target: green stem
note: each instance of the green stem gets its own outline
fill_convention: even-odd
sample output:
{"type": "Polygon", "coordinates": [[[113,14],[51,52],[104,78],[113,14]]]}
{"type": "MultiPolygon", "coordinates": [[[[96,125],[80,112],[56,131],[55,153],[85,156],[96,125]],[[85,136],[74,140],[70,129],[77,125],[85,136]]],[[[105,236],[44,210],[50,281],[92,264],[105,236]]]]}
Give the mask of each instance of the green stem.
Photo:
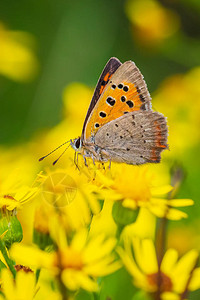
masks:
{"type": "Polygon", "coordinates": [[[92,295],[93,293],[93,298],[94,300],[98,300],[99,298],[99,297],[97,292],[93,292],[92,295]]]}
{"type": "Polygon", "coordinates": [[[37,269],[36,272],[36,285],[37,283],[38,282],[41,270],[42,269],[37,269]]]}
{"type": "Polygon", "coordinates": [[[16,275],[16,271],[13,265],[13,262],[12,261],[8,256],[6,248],[2,240],[0,238],[0,250],[6,262],[6,263],[8,266],[13,275],[14,279],[16,275]]]}
{"type": "Polygon", "coordinates": [[[117,224],[116,238],[117,238],[119,242],[120,238],[120,237],[123,230],[125,226],[120,224],[117,224]]]}

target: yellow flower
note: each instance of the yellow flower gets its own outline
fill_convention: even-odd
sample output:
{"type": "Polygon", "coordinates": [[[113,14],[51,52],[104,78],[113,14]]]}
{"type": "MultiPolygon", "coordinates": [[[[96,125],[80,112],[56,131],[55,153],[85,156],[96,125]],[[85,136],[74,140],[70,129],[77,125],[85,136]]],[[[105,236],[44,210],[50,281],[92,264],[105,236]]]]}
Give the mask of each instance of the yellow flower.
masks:
{"type": "Polygon", "coordinates": [[[159,291],[161,295],[161,299],[180,299],[180,296],[186,289],[193,290],[200,288],[200,268],[195,268],[199,254],[197,250],[192,250],[187,253],[178,260],[178,252],[173,249],[168,249],[163,258],[159,269],[155,248],[152,240],[148,239],[141,240],[134,238],[130,241],[126,241],[124,249],[119,248],[118,251],[123,262],[126,268],[131,275],[133,279],[134,284],[147,292],[152,293],[159,291]],[[132,247],[134,252],[134,258],[132,254],[132,247]]]}
{"type": "Polygon", "coordinates": [[[20,172],[19,170],[15,170],[6,178],[1,182],[0,187],[0,207],[6,207],[7,210],[14,210],[15,208],[19,208],[28,201],[35,196],[38,191],[38,187],[30,187],[26,185],[23,185],[23,183],[20,178],[20,176],[18,179],[18,173],[20,172]]]}
{"type": "Polygon", "coordinates": [[[34,298],[36,290],[35,289],[35,277],[33,272],[26,272],[22,270],[18,271],[15,280],[13,280],[13,277],[11,273],[8,269],[3,269],[1,275],[2,290],[4,295],[5,295],[5,298],[1,296],[1,300],[5,299],[6,297],[6,300],[31,300],[34,298]]]}
{"type": "Polygon", "coordinates": [[[154,186],[154,174],[150,173],[147,166],[142,166],[138,167],[130,166],[126,165],[112,164],[111,173],[107,172],[107,176],[102,174],[100,171],[97,174],[101,181],[104,187],[102,190],[102,194],[107,199],[117,201],[121,201],[122,206],[135,210],[139,207],[143,207],[148,209],[152,213],[158,217],[165,217],[169,219],[176,220],[187,217],[187,214],[174,208],[176,207],[193,205],[193,201],[189,199],[173,199],[169,200],[160,197],[165,195],[173,189],[170,185],[160,186],[154,186]]]}
{"type": "Polygon", "coordinates": [[[63,282],[68,289],[74,291],[80,288],[90,291],[94,291],[98,289],[98,285],[95,278],[104,276],[114,272],[120,267],[120,263],[115,260],[115,256],[112,252],[117,241],[113,238],[106,239],[104,234],[97,235],[89,238],[88,235],[87,230],[81,230],[75,234],[70,243],[66,240],[66,235],[59,223],[53,223],[52,226],[51,233],[52,237],[58,248],[58,250],[50,253],[45,252],[36,248],[30,247],[24,245],[14,244],[11,250],[11,256],[18,262],[30,265],[37,268],[46,268],[52,271],[56,275],[60,274],[63,282]]]}
{"type": "Polygon", "coordinates": [[[159,89],[155,92],[154,101],[155,106],[159,111],[164,112],[168,119],[169,131],[169,139],[170,151],[168,156],[172,156],[176,159],[182,157],[183,160],[185,160],[185,151],[199,144],[200,136],[200,130],[199,132],[200,122],[199,116],[200,110],[200,91],[199,87],[200,73],[200,68],[199,66],[192,69],[185,74],[177,74],[169,77],[160,85],[159,89]],[[192,105],[194,99],[198,99],[195,101],[195,105],[192,105]]]}
{"type": "Polygon", "coordinates": [[[178,30],[179,26],[179,19],[177,15],[172,11],[163,7],[158,1],[154,0],[128,0],[125,7],[127,16],[133,25],[133,29],[136,36],[143,44],[153,46],[157,45],[165,39],[171,36],[178,30]]]}
{"type": "Polygon", "coordinates": [[[59,212],[60,221],[64,224],[66,224],[66,228],[71,227],[72,230],[77,229],[81,227],[90,223],[92,215],[98,214],[100,211],[100,205],[95,194],[97,187],[91,183],[91,179],[88,174],[82,173],[75,169],[75,165],[71,168],[63,169],[57,169],[54,171],[47,171],[47,174],[39,175],[38,179],[41,184],[41,198],[45,203],[50,205],[49,211],[53,210],[58,213],[59,212]]]}
{"type": "Polygon", "coordinates": [[[34,41],[33,37],[29,34],[24,32],[7,30],[1,23],[0,26],[0,46],[1,44],[0,51],[0,73],[9,78],[16,81],[25,81],[30,80],[34,78],[38,70],[38,61],[30,46],[34,41]]]}

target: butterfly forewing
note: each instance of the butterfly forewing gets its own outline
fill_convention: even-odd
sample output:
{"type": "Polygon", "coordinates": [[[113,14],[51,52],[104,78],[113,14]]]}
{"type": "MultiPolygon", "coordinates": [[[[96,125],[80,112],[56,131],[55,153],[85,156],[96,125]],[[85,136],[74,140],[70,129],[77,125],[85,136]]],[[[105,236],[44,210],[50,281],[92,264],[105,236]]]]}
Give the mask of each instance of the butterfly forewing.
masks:
{"type": "Polygon", "coordinates": [[[132,61],[127,61],[119,67],[117,69],[108,82],[99,99],[93,109],[86,123],[84,133],[84,140],[90,140],[102,126],[113,120],[118,118],[125,114],[133,111],[146,110],[151,110],[151,98],[149,93],[145,82],[141,73],[132,61]]]}
{"type": "Polygon", "coordinates": [[[117,58],[113,57],[107,62],[107,63],[103,70],[101,75],[98,81],[92,98],[84,123],[82,132],[82,136],[83,136],[84,130],[88,119],[94,107],[99,99],[105,88],[112,76],[114,74],[121,64],[121,63],[117,58]]]}

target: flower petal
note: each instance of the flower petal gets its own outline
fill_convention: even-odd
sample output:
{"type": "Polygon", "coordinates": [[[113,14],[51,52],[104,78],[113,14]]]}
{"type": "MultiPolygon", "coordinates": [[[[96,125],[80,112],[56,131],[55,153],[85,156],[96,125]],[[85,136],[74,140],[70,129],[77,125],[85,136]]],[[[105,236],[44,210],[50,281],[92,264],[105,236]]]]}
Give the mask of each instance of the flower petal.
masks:
{"type": "Polygon", "coordinates": [[[161,263],[161,271],[165,274],[170,276],[171,272],[175,265],[178,259],[178,252],[174,249],[168,249],[165,254],[161,263]]]}
{"type": "Polygon", "coordinates": [[[171,185],[165,185],[163,186],[157,187],[153,187],[151,188],[151,192],[153,196],[159,196],[164,195],[170,192],[173,188],[171,185]]]}
{"type": "Polygon", "coordinates": [[[196,290],[200,288],[200,267],[198,268],[197,268],[193,271],[191,280],[190,281],[189,286],[189,290],[192,291],[196,290]]]}
{"type": "Polygon", "coordinates": [[[190,206],[194,204],[194,201],[191,199],[171,199],[173,200],[169,200],[168,203],[170,206],[177,207],[181,207],[190,206]]]}

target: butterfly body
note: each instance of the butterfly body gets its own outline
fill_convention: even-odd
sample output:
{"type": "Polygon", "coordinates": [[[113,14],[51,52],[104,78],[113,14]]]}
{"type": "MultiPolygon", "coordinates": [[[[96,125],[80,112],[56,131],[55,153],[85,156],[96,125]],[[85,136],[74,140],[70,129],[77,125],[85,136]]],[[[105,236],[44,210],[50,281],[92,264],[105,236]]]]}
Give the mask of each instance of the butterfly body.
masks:
{"type": "Polygon", "coordinates": [[[123,64],[116,58],[111,58],[106,65],[99,79],[84,123],[81,137],[71,141],[71,145],[78,153],[83,155],[86,163],[86,157],[91,157],[93,162],[98,161],[102,162],[111,161],[130,164],[156,163],[160,161],[162,151],[167,148],[167,128],[166,119],[162,114],[152,111],[151,106],[151,98],[141,72],[132,61],[128,61],[123,64]]]}

